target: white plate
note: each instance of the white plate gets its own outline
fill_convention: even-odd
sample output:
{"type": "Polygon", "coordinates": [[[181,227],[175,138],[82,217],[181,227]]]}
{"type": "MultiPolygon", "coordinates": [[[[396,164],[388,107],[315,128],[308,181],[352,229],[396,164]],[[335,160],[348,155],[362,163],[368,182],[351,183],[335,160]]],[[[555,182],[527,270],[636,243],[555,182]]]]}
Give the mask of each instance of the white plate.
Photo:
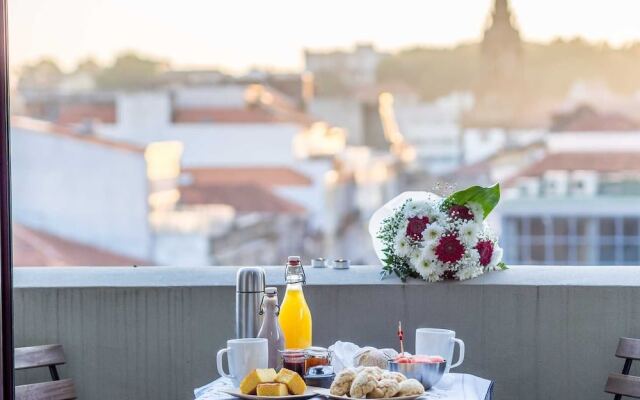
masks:
{"type": "MultiPolygon", "coordinates": [[[[320,395],[326,396],[332,399],[339,400],[359,400],[361,399],[356,399],[346,396],[339,396],[331,394],[329,389],[317,388],[316,393],[320,395]]],[[[397,397],[378,399],[374,400],[413,400],[423,396],[426,392],[420,395],[416,395],[397,397]]]]}
{"type": "Polygon", "coordinates": [[[260,396],[256,395],[244,394],[240,392],[239,388],[236,388],[228,390],[221,390],[219,391],[244,400],[262,400],[267,399],[271,400],[275,399],[296,400],[305,399],[313,397],[317,395],[318,388],[308,386],[304,394],[298,395],[276,396],[260,396]]]}

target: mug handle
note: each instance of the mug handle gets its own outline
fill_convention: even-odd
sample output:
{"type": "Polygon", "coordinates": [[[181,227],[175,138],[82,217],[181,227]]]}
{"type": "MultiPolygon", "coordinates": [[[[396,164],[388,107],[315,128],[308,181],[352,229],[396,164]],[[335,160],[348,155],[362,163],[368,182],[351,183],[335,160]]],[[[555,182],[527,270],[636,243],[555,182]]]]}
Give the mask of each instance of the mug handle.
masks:
{"type": "Polygon", "coordinates": [[[459,356],[458,361],[454,364],[450,366],[450,370],[461,365],[464,360],[465,352],[465,347],[464,343],[461,339],[455,338],[451,339],[456,343],[458,344],[459,348],[459,356]]]}
{"type": "Polygon", "coordinates": [[[231,349],[227,348],[226,348],[219,350],[217,353],[216,361],[218,373],[223,377],[231,379],[233,379],[232,375],[226,373],[223,368],[223,358],[224,354],[228,352],[231,349]]]}

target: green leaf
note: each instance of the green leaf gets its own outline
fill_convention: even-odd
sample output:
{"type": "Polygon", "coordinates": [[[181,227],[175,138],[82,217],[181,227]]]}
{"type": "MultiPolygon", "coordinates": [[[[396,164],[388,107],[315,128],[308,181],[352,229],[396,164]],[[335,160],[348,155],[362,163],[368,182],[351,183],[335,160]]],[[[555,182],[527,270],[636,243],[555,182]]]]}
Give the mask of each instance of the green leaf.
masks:
{"type": "Polygon", "coordinates": [[[482,206],[484,213],[484,218],[486,218],[499,202],[500,198],[500,185],[497,183],[490,187],[473,186],[458,192],[454,193],[447,198],[446,201],[451,204],[464,205],[469,202],[474,202],[479,204],[482,206]]]}
{"type": "Polygon", "coordinates": [[[504,270],[508,269],[508,266],[503,262],[501,262],[497,264],[497,266],[500,270],[504,270]]]}

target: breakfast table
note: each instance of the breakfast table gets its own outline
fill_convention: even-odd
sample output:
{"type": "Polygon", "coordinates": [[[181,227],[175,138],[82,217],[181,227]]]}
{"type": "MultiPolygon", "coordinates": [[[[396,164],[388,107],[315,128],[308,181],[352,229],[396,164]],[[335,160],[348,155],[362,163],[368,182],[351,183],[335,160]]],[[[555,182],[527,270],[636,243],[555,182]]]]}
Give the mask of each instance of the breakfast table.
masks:
{"type": "MultiPolygon", "coordinates": [[[[444,375],[435,387],[428,389],[420,399],[461,400],[492,400],[494,382],[469,374],[449,373],[444,375]]],[[[221,391],[233,388],[231,380],[227,378],[219,378],[210,383],[194,390],[195,400],[236,400],[236,398],[221,391]]],[[[322,395],[312,399],[317,400],[323,399],[322,395]]]]}

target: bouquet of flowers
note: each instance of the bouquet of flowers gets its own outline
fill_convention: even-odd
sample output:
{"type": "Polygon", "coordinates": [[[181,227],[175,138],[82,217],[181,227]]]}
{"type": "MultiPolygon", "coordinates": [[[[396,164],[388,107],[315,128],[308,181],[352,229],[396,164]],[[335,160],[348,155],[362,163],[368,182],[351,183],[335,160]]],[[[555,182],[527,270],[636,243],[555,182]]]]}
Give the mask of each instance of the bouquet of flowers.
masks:
{"type": "Polygon", "coordinates": [[[371,219],[369,229],[374,241],[375,250],[383,265],[382,277],[395,273],[404,281],[409,277],[421,278],[429,282],[445,280],[464,280],[476,277],[487,271],[508,268],[502,261],[503,252],[498,244],[497,237],[491,230],[485,219],[497,204],[500,197],[500,188],[498,184],[491,187],[474,186],[455,193],[444,199],[430,193],[422,192],[406,192],[392,200],[375,213],[371,219]]]}

